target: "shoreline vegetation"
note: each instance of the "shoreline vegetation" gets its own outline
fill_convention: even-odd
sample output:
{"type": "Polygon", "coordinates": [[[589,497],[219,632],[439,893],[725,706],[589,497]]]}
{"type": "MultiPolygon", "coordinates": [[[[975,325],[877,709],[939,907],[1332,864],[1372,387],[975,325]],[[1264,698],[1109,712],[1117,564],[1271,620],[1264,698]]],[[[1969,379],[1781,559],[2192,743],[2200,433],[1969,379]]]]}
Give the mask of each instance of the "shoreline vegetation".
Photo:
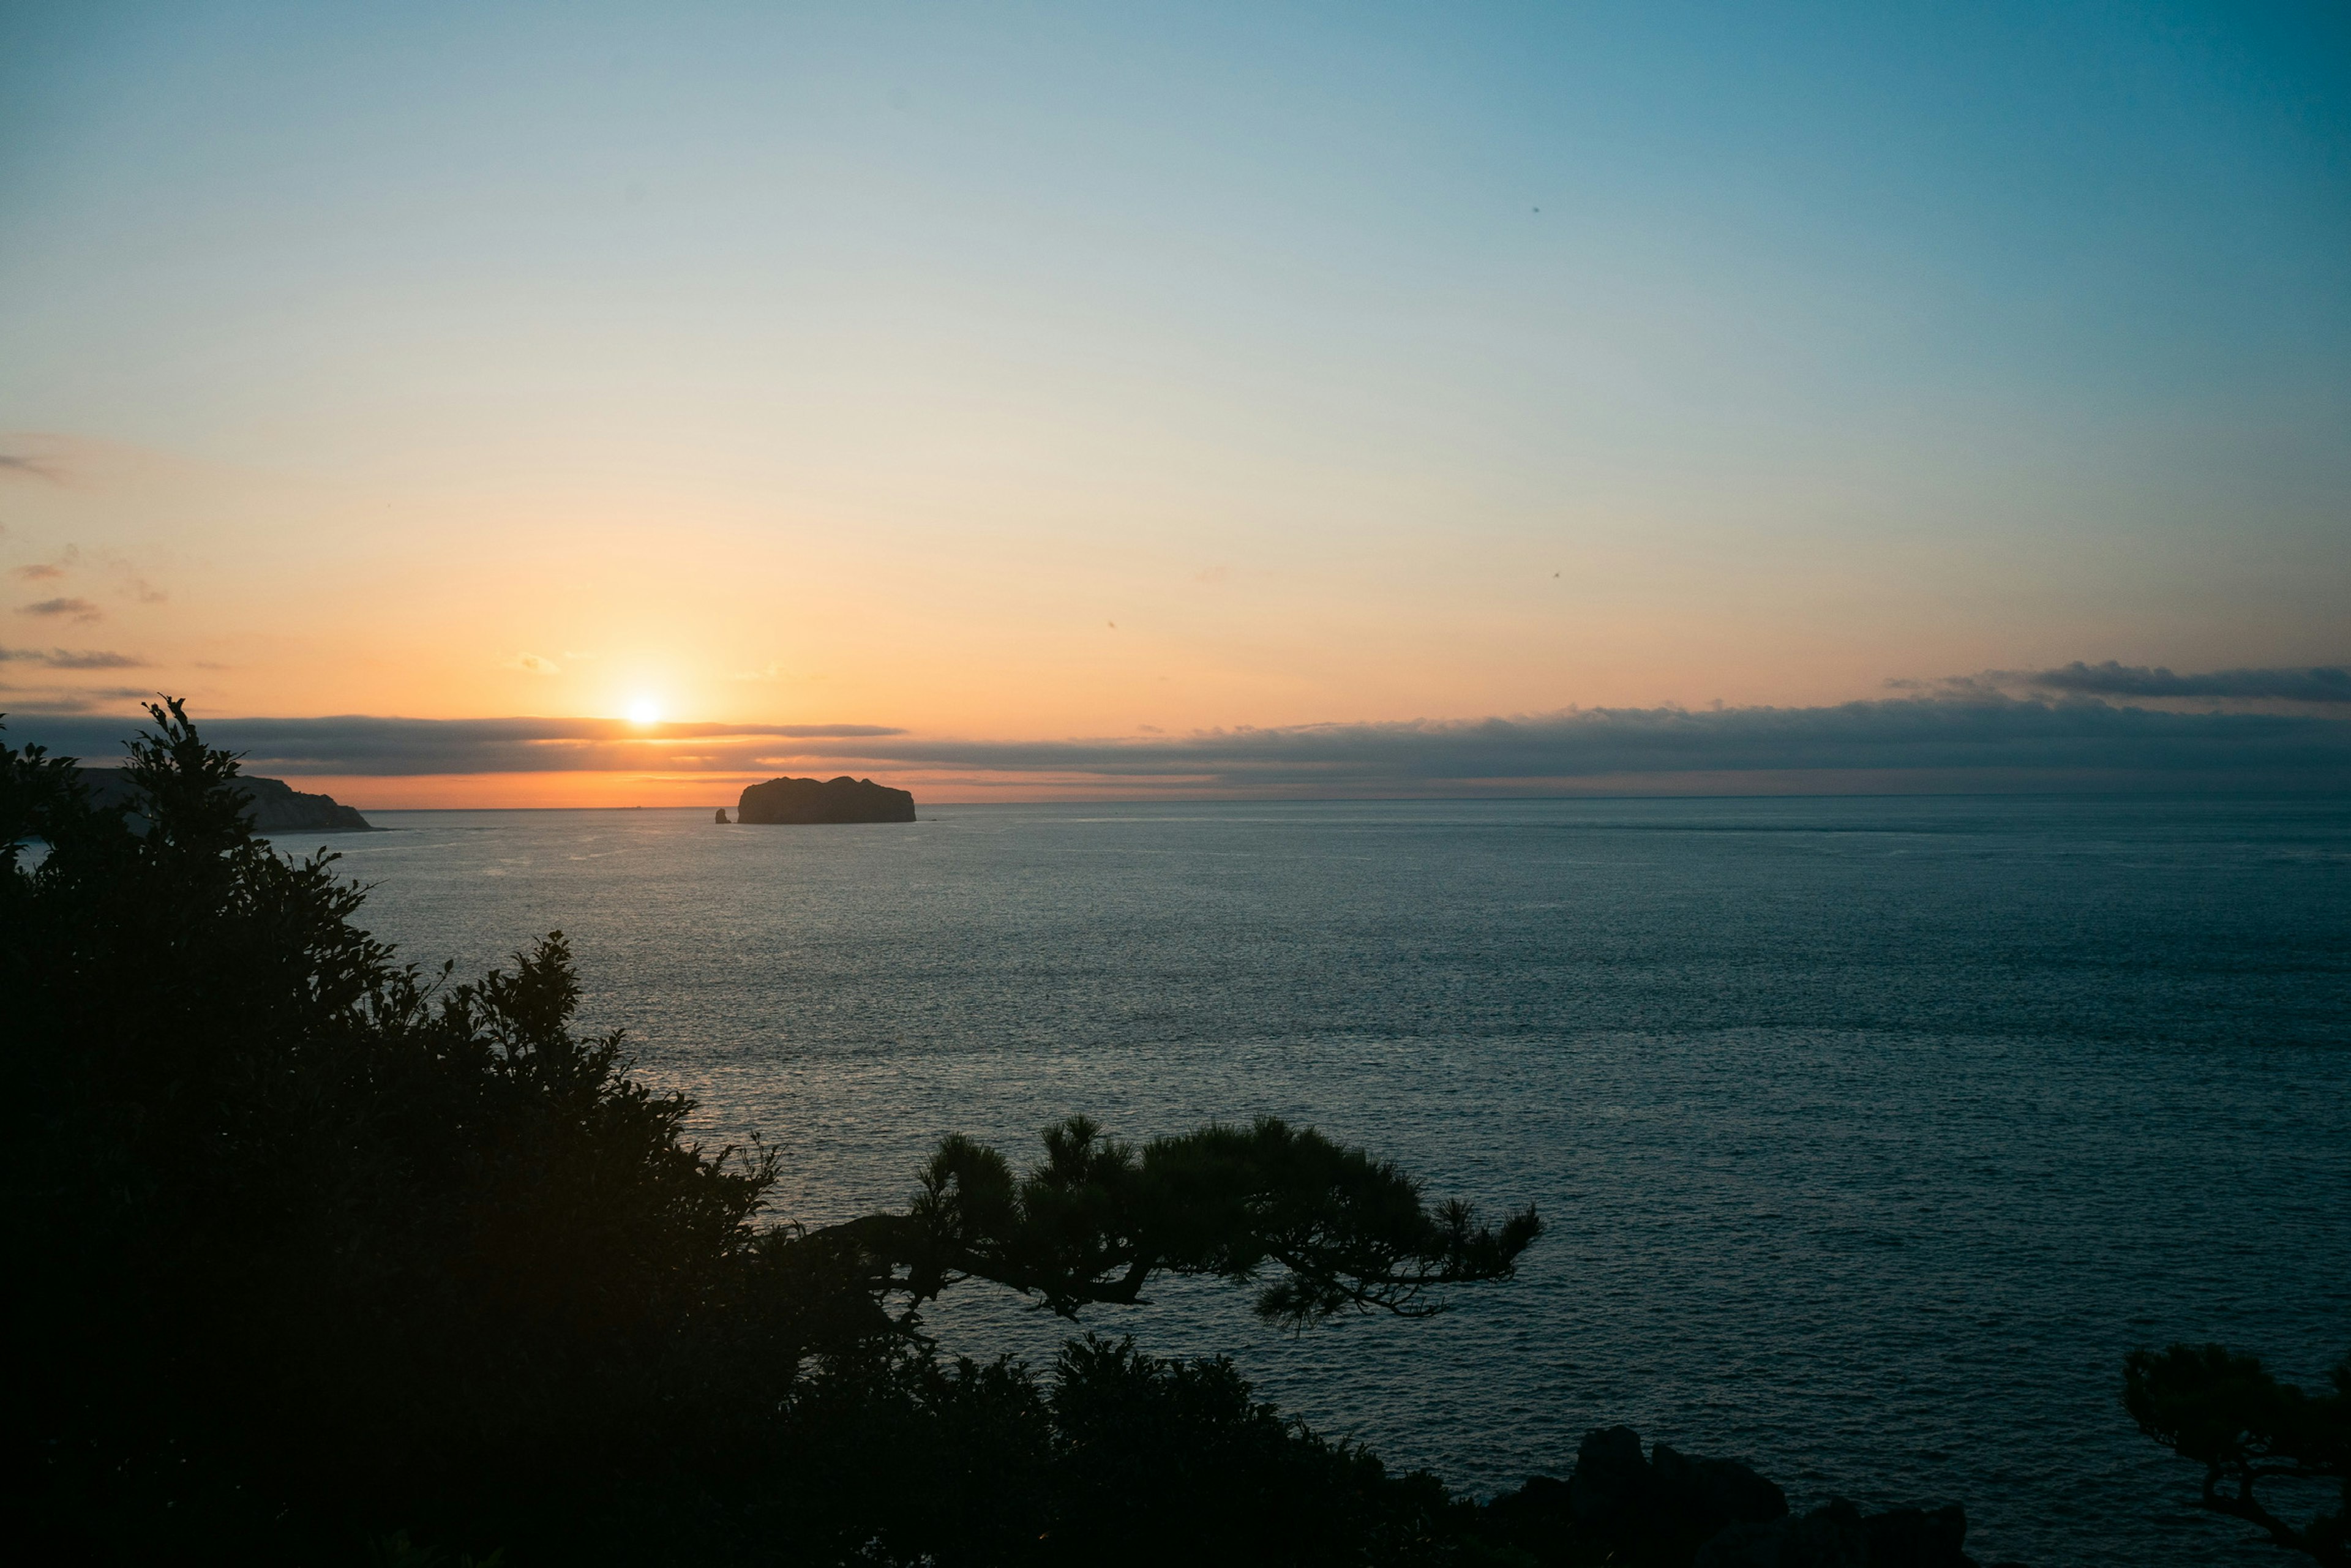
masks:
{"type": "MultiPolygon", "coordinates": [[[[579,986],[560,932],[476,981],[407,963],[354,923],[366,896],[324,853],[289,860],[256,836],[260,794],[170,700],[112,780],[33,747],[0,748],[0,992],[8,998],[8,1065],[25,1109],[5,1154],[19,1324],[11,1372],[21,1411],[5,1490],[14,1533],[57,1560],[388,1565],[697,1564],[1447,1563],[1510,1568],[1962,1568],[1960,1508],[1862,1513],[1839,1500],[1793,1517],[1780,1489],[1743,1463],[1688,1458],[1619,1426],[1587,1435],[1570,1471],[1481,1503],[1281,1416],[1222,1358],[1164,1361],[1096,1332],[1070,1339],[1051,1368],[943,1356],[923,1331],[923,1308],[948,1288],[993,1283],[1084,1327],[1170,1273],[1218,1278],[1252,1291],[1261,1319],[1293,1333],[1348,1312],[1432,1316],[1459,1289],[1503,1289],[1543,1227],[1531,1207],[1490,1221],[1376,1156],[1270,1119],[1126,1145],[1081,1116],[1047,1130],[1032,1167],[961,1136],[941,1141],[905,1207],[815,1230],[759,1219],[778,1152],[688,1142],[689,1102],[632,1077],[623,1036],[572,1033],[579,986]]],[[[2323,1563],[2345,1562],[2342,1515],[2291,1524],[2256,1489],[2344,1477],[2351,1360],[2329,1394],[2303,1395],[2216,1345],[2132,1356],[2125,1396],[2143,1432],[2208,1469],[2200,1504],[2323,1563]]]]}

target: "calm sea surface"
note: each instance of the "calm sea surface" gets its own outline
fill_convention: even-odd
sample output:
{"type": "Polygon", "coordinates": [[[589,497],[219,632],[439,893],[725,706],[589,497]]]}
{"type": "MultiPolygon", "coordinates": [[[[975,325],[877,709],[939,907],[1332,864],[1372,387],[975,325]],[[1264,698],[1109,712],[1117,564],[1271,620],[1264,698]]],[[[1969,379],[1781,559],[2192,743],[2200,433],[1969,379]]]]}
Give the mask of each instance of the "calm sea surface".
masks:
{"type": "MultiPolygon", "coordinates": [[[[777,1214],[821,1223],[904,1201],[921,1155],[948,1130],[1030,1150],[1038,1127],[1077,1112],[1135,1137],[1270,1112],[1371,1147],[1490,1207],[1536,1201],[1551,1228],[1513,1284],[1470,1292],[1433,1322],[1351,1321],[1291,1341],[1256,1325],[1234,1291],[1181,1285],[1093,1323],[1161,1352],[1228,1352],[1283,1407],[1481,1494],[1567,1467],[1585,1429],[1622,1421],[1688,1451],[1745,1458],[1807,1502],[1965,1502],[1977,1555],[2049,1563],[2273,1563],[2241,1529],[2188,1510],[2198,1476],[2135,1434],[2116,1397],[2124,1352],[2176,1339],[2222,1339],[2313,1381],[2351,1342],[2351,802],[1917,799],[935,808],[913,826],[717,828],[705,811],[375,813],[389,833],[336,838],[347,871],[375,884],[367,919],[413,957],[478,969],[550,927],[570,934],[587,985],[586,1022],[630,1030],[645,1076],[695,1095],[708,1136],[762,1135],[787,1155],[777,1214]]],[[[953,1349],[1050,1358],[1062,1328],[990,1286],[968,1285],[933,1319],[953,1349]]]]}

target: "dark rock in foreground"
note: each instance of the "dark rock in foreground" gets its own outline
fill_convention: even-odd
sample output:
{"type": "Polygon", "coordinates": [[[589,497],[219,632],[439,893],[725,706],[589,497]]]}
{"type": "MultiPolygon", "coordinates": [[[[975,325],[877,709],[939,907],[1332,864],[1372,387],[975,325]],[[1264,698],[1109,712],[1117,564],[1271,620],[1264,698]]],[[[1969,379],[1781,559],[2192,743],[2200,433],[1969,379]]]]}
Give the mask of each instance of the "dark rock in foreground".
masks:
{"type": "MultiPolygon", "coordinates": [[[[297,791],[283,780],[242,775],[235,783],[246,798],[249,818],[256,830],[263,832],[374,831],[358,810],[339,803],[327,794],[297,791]]],[[[136,807],[137,796],[122,768],[80,768],[79,778],[100,805],[136,807]]]]}
{"type": "Polygon", "coordinates": [[[1963,1510],[1956,1504],[1935,1510],[1902,1509],[1865,1517],[1846,1500],[1834,1499],[1802,1517],[1731,1525],[1701,1545],[1692,1560],[1693,1568],[1975,1568],[1974,1561],[1961,1551],[1967,1526],[1963,1510]]]}
{"type": "Polygon", "coordinates": [[[1901,1509],[1865,1517],[1851,1502],[1837,1498],[1799,1517],[1791,1515],[1782,1489],[1744,1465],[1726,1460],[1686,1458],[1660,1442],[1645,1457],[1637,1432],[1622,1426],[1587,1434],[1568,1480],[1540,1476],[1484,1507],[1484,1531],[1541,1565],[1614,1562],[1691,1564],[1691,1568],[1977,1568],[1962,1549],[1968,1524],[1961,1508],[1901,1509]]]}
{"type": "Polygon", "coordinates": [[[842,776],[825,782],[809,779],[780,778],[746,788],[741,793],[737,817],[743,824],[818,824],[915,821],[914,801],[910,792],[842,776]]]}
{"type": "Polygon", "coordinates": [[[723,825],[729,824],[730,821],[726,807],[717,808],[715,814],[715,825],[723,825]]]}

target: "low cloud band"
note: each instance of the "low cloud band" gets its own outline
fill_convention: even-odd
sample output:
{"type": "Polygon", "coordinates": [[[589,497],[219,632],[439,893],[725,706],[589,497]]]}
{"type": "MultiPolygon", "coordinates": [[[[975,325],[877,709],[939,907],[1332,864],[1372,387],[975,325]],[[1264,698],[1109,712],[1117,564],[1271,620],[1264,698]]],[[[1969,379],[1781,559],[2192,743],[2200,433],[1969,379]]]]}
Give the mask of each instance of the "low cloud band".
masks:
{"type": "MultiPolygon", "coordinates": [[[[1917,696],[1816,707],[1595,709],[1507,718],[1231,729],[1155,737],[996,741],[918,737],[886,726],[630,725],[618,720],[538,717],[435,720],[351,716],[300,719],[200,718],[208,739],[244,753],[251,771],[278,775],[396,776],[601,770],[740,774],[805,770],[951,773],[1009,782],[1025,779],[1086,781],[1143,792],[1155,781],[1205,792],[1527,793],[1592,779],[1768,773],[1926,773],[1965,780],[2045,776],[2052,788],[2134,785],[2190,789],[2351,788],[2351,721],[2327,716],[2253,713],[2177,713],[2118,706],[2093,699],[1917,696]]],[[[8,736],[99,762],[116,755],[133,721],[88,715],[11,717],[8,736]]]]}

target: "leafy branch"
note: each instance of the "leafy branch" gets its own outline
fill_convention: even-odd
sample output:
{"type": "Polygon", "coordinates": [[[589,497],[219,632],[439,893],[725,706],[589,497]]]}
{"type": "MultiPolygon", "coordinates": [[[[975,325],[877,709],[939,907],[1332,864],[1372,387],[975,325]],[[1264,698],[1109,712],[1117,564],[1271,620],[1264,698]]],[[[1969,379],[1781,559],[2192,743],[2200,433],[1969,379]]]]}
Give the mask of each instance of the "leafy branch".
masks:
{"type": "Polygon", "coordinates": [[[1264,1319],[1292,1330],[1350,1311],[1424,1317],[1444,1309],[1432,1293],[1444,1287],[1509,1279],[1542,1227],[1531,1206],[1495,1225],[1480,1222],[1468,1203],[1424,1204],[1420,1183],[1390,1163],[1270,1117],[1245,1127],[1217,1124],[1136,1146],[1107,1138],[1092,1120],[1076,1116],[1043,1132],[1044,1161],[1020,1176],[998,1151],[958,1135],[944,1139],[921,1173],[920,1188],[906,1212],[871,1216],[814,1233],[810,1239],[856,1247],[913,1313],[956,1281],[981,1278],[1017,1289],[1067,1319],[1089,1304],[1135,1304],[1155,1275],[1206,1276],[1259,1287],[1255,1309],[1264,1319]]]}
{"type": "Polygon", "coordinates": [[[2124,1404],[2143,1433],[2182,1457],[2206,1465],[2199,1507],[2256,1525],[2277,1545],[2337,1566],[2351,1561],[2351,1362],[2348,1356],[2331,1371],[2332,1392],[2314,1395],[2278,1382],[2255,1357],[2234,1354],[2220,1344],[2180,1344],[2161,1351],[2139,1350],[2126,1357],[2124,1404]],[[2265,1506],[2257,1490],[2267,1482],[2330,1480],[2341,1483],[2345,1506],[2297,1528],[2265,1506]]]}

